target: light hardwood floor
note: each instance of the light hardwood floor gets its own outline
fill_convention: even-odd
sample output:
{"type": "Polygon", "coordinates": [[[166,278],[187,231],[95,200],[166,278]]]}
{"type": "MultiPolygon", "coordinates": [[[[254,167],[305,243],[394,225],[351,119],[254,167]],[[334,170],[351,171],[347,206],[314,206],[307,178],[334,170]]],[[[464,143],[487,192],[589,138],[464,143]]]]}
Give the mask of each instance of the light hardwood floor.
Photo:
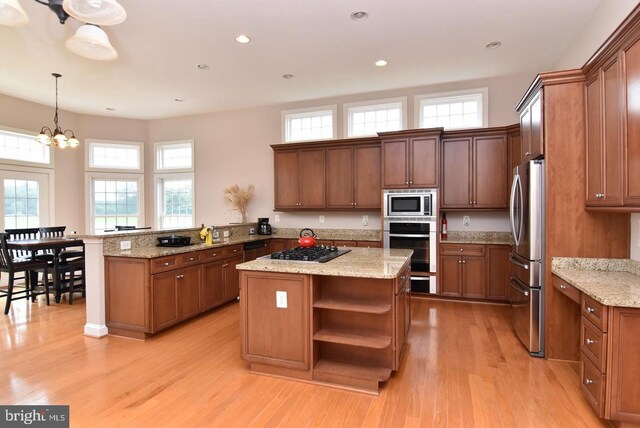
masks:
{"type": "Polygon", "coordinates": [[[511,331],[508,306],[461,303],[414,298],[412,302],[413,317],[408,346],[401,368],[383,388],[379,397],[251,374],[239,356],[238,303],[232,303],[144,342],[112,337],[97,340],[81,335],[86,310],[81,298],[75,305],[14,302],[10,315],[1,317],[0,404],[70,404],[71,427],[227,427],[266,426],[299,427],[307,426],[386,427],[604,427],[582,397],[579,388],[578,365],[530,358],[511,331]]]}

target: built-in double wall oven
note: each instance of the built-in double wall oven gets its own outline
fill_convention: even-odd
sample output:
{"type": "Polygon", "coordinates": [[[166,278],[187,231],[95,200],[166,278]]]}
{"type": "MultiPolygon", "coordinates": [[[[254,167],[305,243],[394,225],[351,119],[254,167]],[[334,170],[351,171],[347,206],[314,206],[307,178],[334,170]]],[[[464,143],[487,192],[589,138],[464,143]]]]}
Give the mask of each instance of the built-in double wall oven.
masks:
{"type": "Polygon", "coordinates": [[[413,250],[411,262],[411,291],[415,293],[425,293],[436,294],[436,262],[437,258],[436,249],[437,217],[437,191],[433,189],[410,189],[408,190],[388,190],[384,191],[383,222],[383,239],[385,248],[408,249],[413,250]]]}

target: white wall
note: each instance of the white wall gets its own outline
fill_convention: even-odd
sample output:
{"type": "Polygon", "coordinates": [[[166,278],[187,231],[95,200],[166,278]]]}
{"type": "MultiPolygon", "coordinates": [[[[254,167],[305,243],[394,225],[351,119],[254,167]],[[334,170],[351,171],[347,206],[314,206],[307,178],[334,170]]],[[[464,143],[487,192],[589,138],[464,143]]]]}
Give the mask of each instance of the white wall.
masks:
{"type": "Polygon", "coordinates": [[[447,222],[448,230],[453,231],[482,231],[505,232],[510,232],[510,226],[508,212],[503,211],[495,212],[479,212],[472,211],[468,212],[447,212],[447,222]],[[465,226],[463,223],[463,216],[468,216],[470,221],[469,226],[465,226]]]}

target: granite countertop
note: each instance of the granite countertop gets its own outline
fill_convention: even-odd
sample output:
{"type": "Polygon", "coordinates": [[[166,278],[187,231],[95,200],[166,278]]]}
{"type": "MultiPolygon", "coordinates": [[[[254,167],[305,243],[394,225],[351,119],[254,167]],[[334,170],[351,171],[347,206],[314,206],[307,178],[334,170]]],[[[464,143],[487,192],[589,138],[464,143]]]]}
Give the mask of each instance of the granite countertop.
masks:
{"type": "Polygon", "coordinates": [[[512,245],[512,236],[510,232],[476,232],[454,231],[449,231],[447,240],[441,240],[440,243],[463,244],[475,244],[498,245],[512,245]]]}
{"type": "Polygon", "coordinates": [[[404,264],[408,261],[412,254],[413,250],[366,248],[351,248],[350,252],[325,263],[265,259],[259,259],[237,265],[238,270],[260,271],[271,272],[304,274],[385,279],[391,279],[397,277],[404,264]]]}
{"type": "Polygon", "coordinates": [[[556,275],[602,304],[609,306],[640,308],[640,262],[627,259],[566,258],[554,257],[552,261],[552,273],[556,275]]]}
{"type": "MultiPolygon", "coordinates": [[[[380,241],[382,238],[382,231],[379,229],[313,229],[319,240],[346,240],[369,241],[380,241]]],[[[301,229],[283,228],[276,228],[277,232],[270,236],[275,239],[299,239],[299,234],[301,229]]]]}
{"type": "Polygon", "coordinates": [[[209,247],[203,243],[198,243],[187,246],[179,247],[168,247],[146,246],[132,248],[132,250],[122,251],[114,247],[112,251],[105,251],[103,256],[110,256],[134,258],[152,258],[180,254],[195,251],[203,250],[256,241],[271,239],[271,236],[265,235],[243,235],[239,236],[233,236],[229,238],[222,239],[209,247]]]}

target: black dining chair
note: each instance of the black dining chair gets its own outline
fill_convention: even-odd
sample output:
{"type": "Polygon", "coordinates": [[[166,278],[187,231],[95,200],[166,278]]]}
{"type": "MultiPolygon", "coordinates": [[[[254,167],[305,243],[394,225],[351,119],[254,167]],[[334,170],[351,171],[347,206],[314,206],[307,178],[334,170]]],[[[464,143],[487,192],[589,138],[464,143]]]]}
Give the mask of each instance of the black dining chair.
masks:
{"type": "MultiPolygon", "coordinates": [[[[5,232],[9,241],[16,240],[34,240],[39,238],[39,228],[21,228],[19,229],[6,229],[5,232]]],[[[33,258],[33,255],[31,251],[24,250],[18,249],[12,249],[8,251],[13,259],[25,259],[25,260],[33,258]]],[[[14,280],[26,280],[24,276],[16,276],[14,280]]]]}
{"type": "MultiPolygon", "coordinates": [[[[47,238],[64,237],[64,231],[66,230],[66,226],[55,226],[51,227],[39,227],[39,236],[42,238],[47,238]]],[[[84,250],[69,249],[65,249],[59,252],[59,257],[61,261],[65,261],[66,259],[82,257],[84,256],[84,250]]],[[[54,259],[54,250],[49,250],[36,256],[37,260],[45,260],[52,263],[54,259]]]]}
{"type": "Polygon", "coordinates": [[[57,289],[55,291],[55,298],[56,302],[60,302],[61,293],[68,292],[68,303],[73,304],[73,296],[75,292],[82,292],[82,297],[85,297],[86,293],[85,256],[84,258],[84,243],[81,250],[76,252],[81,256],[71,258],[71,257],[64,259],[58,266],[54,268],[54,274],[56,278],[57,289]]]}
{"type": "Polygon", "coordinates": [[[16,300],[32,298],[33,301],[37,295],[46,294],[46,302],[49,306],[48,263],[45,261],[34,260],[31,258],[14,258],[7,245],[8,233],[0,233],[0,272],[8,273],[8,281],[6,290],[0,289],[0,297],[6,297],[5,309],[4,314],[8,314],[12,300],[16,300]],[[14,291],[16,274],[24,271],[26,284],[24,289],[19,291],[14,291]],[[43,273],[42,288],[39,289],[37,275],[38,271],[43,273]],[[33,275],[27,275],[27,272],[33,272],[33,275]]]}

